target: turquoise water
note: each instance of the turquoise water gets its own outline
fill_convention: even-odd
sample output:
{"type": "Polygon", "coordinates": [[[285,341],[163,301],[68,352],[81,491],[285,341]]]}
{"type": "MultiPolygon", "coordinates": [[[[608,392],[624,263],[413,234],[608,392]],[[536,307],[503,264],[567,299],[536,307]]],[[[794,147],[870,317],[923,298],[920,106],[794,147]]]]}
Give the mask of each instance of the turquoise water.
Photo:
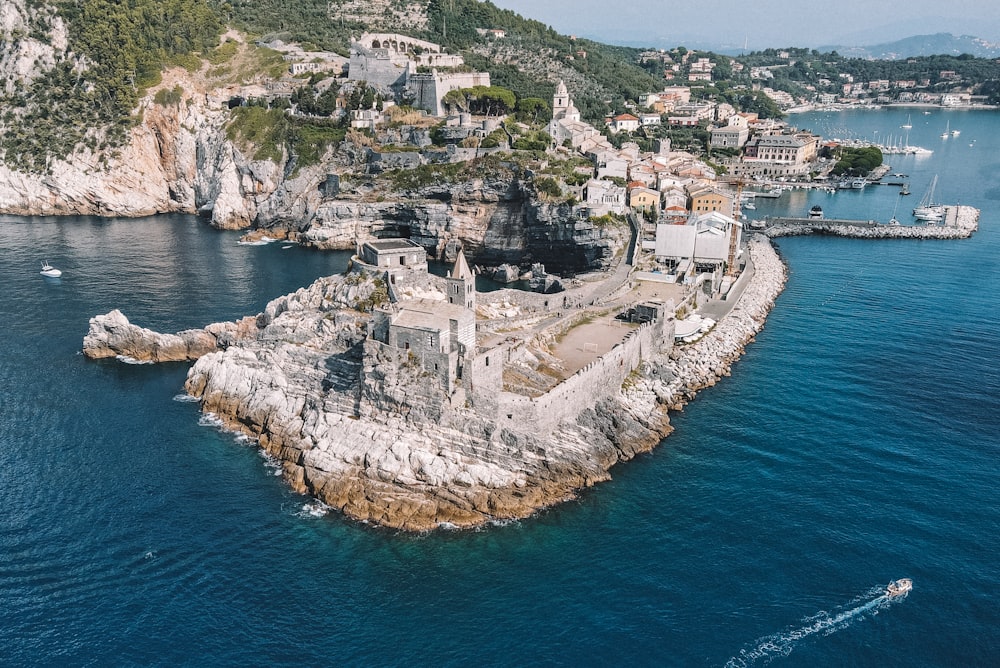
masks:
{"type": "MultiPolygon", "coordinates": [[[[759,337],[728,377],[674,417],[675,432],[660,448],[612,470],[615,479],[528,520],[478,531],[412,536],[356,524],[335,515],[311,518],[255,448],[200,422],[196,404],[178,401],[187,365],[135,366],[86,360],[78,352],[90,316],[120,307],[136,324],[171,331],[257,312],[268,300],[345,266],[346,257],[272,245],[250,248],[192,218],[166,216],[142,220],[0,218],[0,316],[7,348],[0,365],[0,663],[18,665],[734,665],[885,666],[995,665],[1000,659],[998,456],[1000,365],[997,358],[1000,144],[994,112],[914,113],[910,141],[936,150],[930,158],[890,158],[894,170],[911,175],[907,214],[935,173],[941,199],[982,208],[981,230],[970,240],[949,242],[788,238],[777,243],[790,268],[789,283],[759,337]],[[913,577],[915,590],[903,600],[884,599],[880,587],[898,577],[913,577]],[[37,275],[44,258],[66,272],[57,282],[37,275]],[[946,118],[963,131],[958,141],[938,139],[946,118]]],[[[791,193],[754,213],[804,211],[819,201],[830,216],[889,218],[898,189],[882,186],[855,193],[791,193]]],[[[836,123],[866,136],[904,124],[906,111],[795,116],[799,125],[836,123]]]]}

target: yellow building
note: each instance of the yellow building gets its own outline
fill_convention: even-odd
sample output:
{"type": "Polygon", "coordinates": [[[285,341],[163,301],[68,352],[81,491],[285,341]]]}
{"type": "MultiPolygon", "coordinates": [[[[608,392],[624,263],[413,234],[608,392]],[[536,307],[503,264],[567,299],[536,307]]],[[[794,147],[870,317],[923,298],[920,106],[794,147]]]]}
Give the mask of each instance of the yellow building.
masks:
{"type": "Polygon", "coordinates": [[[636,211],[655,211],[659,208],[660,198],[660,192],[646,187],[642,182],[634,182],[629,184],[629,207],[636,211]]]}
{"type": "Polygon", "coordinates": [[[733,216],[735,209],[735,192],[703,186],[695,186],[689,190],[689,210],[695,214],[702,214],[712,212],[719,212],[727,216],[733,216]]]}

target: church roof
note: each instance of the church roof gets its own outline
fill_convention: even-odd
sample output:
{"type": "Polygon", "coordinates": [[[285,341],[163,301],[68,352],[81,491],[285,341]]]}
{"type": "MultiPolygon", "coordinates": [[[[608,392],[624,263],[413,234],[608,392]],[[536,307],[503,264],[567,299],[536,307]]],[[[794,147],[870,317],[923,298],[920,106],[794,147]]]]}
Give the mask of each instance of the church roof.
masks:
{"type": "Polygon", "coordinates": [[[557,85],[555,95],[564,95],[568,94],[567,88],[562,80],[560,80],[557,85]]]}

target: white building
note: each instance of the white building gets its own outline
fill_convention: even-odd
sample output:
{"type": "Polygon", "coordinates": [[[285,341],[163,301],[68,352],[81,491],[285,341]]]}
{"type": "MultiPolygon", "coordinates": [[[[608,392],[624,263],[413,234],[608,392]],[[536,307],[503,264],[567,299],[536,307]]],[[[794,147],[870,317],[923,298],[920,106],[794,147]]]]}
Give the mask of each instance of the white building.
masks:
{"type": "Polygon", "coordinates": [[[731,217],[718,212],[711,212],[706,214],[689,218],[686,224],[658,224],[656,229],[655,252],[656,260],[679,266],[686,263],[719,265],[728,262],[733,244],[737,250],[742,240],[742,225],[731,217]]]}

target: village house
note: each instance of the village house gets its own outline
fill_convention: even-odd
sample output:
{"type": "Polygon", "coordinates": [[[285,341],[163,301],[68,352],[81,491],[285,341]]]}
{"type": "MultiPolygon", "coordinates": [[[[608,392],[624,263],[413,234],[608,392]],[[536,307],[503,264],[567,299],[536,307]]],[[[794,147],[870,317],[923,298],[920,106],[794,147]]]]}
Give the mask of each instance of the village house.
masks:
{"type": "Polygon", "coordinates": [[[641,182],[635,181],[628,185],[628,205],[633,211],[646,212],[654,212],[658,211],[660,202],[660,193],[656,190],[649,188],[641,182]]]}
{"type": "Polygon", "coordinates": [[[638,116],[641,127],[658,126],[661,124],[661,115],[656,113],[640,113],[638,116]]]}
{"type": "Polygon", "coordinates": [[[709,131],[711,136],[710,145],[714,148],[723,148],[740,149],[745,145],[749,138],[750,133],[748,128],[744,126],[734,125],[728,125],[718,128],[713,128],[709,131]]]}
{"type": "Polygon", "coordinates": [[[695,102],[691,103],[679,104],[675,106],[673,112],[668,118],[668,123],[673,126],[696,126],[703,120],[711,120],[715,114],[715,104],[711,102],[695,102]]]}
{"type": "Polygon", "coordinates": [[[764,134],[753,137],[746,145],[741,162],[733,165],[732,172],[735,176],[764,176],[769,177],[796,176],[808,173],[817,157],[819,137],[806,132],[792,134],[764,134]]]}
{"type": "Polygon", "coordinates": [[[620,132],[633,132],[639,129],[640,123],[639,118],[629,113],[624,113],[615,116],[607,123],[608,127],[611,132],[616,134],[620,132]]]}
{"type": "Polygon", "coordinates": [[[688,205],[691,212],[698,215],[710,212],[721,212],[727,215],[734,215],[736,198],[735,192],[701,184],[696,184],[688,187],[689,200],[688,205]]]}
{"type": "Polygon", "coordinates": [[[626,205],[626,189],[611,181],[592,179],[584,186],[584,201],[598,216],[607,213],[625,213],[626,205]]]}

